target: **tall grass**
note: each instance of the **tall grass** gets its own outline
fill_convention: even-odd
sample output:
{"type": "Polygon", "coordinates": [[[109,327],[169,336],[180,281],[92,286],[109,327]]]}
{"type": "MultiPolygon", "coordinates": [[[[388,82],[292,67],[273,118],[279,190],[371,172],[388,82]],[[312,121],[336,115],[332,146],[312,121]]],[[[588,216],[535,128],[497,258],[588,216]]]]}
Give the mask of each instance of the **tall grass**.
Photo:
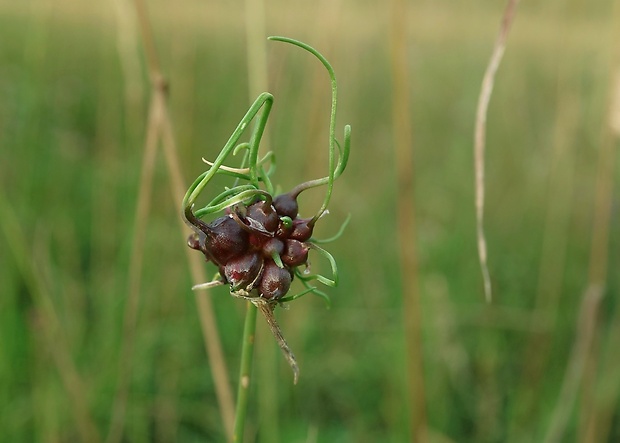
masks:
{"type": "MultiPolygon", "coordinates": [[[[607,210],[608,234],[600,244],[607,272],[598,274],[604,288],[573,407],[562,420],[564,441],[617,441],[620,437],[616,362],[620,248],[616,219],[617,158],[609,157],[599,169],[599,149],[617,149],[617,135],[605,135],[617,54],[613,2],[522,2],[488,109],[485,222],[494,292],[493,304],[485,305],[477,264],[471,139],[477,94],[504,5],[478,0],[462,6],[447,2],[408,3],[405,64],[409,70],[415,170],[416,237],[419,262],[420,324],[429,442],[542,441],[551,426],[576,340],[584,329],[577,327],[583,291],[591,280],[592,237],[603,225],[594,219],[607,210]],[[607,196],[594,205],[598,180],[605,180],[607,196]]],[[[120,44],[114,3],[96,5],[70,0],[51,2],[5,2],[0,5],[0,187],[3,197],[0,242],[0,441],[88,441],[107,434],[116,391],[130,264],[148,108],[147,71],[119,55],[119,47],[135,55],[136,42],[120,44]],[[36,291],[47,293],[47,308],[36,291]]],[[[298,387],[289,390],[286,365],[275,351],[272,363],[258,361],[259,377],[248,408],[247,441],[340,442],[407,441],[411,431],[403,380],[407,380],[402,291],[398,259],[397,191],[395,186],[389,10],[383,3],[341,1],[329,16],[324,2],[265,2],[265,33],[296,37],[324,50],[339,75],[341,118],[355,128],[351,161],[332,198],[331,211],[315,234],[331,236],[349,211],[353,219],[343,238],[330,249],[340,264],[341,281],[328,314],[320,300],[305,296],[280,318],[304,371],[298,387]]],[[[223,441],[226,434],[201,324],[218,325],[227,378],[236,374],[244,311],[224,288],[195,300],[190,273],[214,271],[200,262],[189,272],[165,155],[153,160],[152,195],[144,232],[141,280],[127,388],[125,439],[129,441],[223,441]],[[202,316],[204,299],[212,303],[212,319],[202,316]]],[[[217,153],[247,108],[246,29],[242,4],[187,1],[180,6],[149,1],[149,12],[163,76],[170,81],[169,110],[184,181],[201,173],[197,159],[217,153]]],[[[276,98],[269,124],[270,147],[278,154],[278,177],[286,190],[311,173],[299,153],[319,153],[329,124],[313,113],[330,105],[320,68],[309,65],[303,54],[267,46],[268,87],[276,98]]],[[[306,195],[306,208],[323,195],[306,195]]]]}

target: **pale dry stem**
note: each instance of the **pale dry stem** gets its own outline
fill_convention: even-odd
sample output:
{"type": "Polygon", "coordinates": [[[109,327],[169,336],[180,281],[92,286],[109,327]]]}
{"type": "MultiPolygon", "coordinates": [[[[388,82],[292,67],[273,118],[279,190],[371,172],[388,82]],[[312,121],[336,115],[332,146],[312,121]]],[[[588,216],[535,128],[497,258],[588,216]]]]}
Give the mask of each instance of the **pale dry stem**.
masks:
{"type": "Polygon", "coordinates": [[[483,78],[476,114],[474,141],[475,197],[477,243],[478,247],[479,260],[483,279],[485,296],[488,303],[492,298],[492,286],[488,267],[487,246],[483,223],[485,191],[484,185],[485,181],[484,175],[485,161],[486,127],[487,112],[496,74],[504,53],[508,34],[514,18],[517,4],[520,0],[509,0],[505,9],[502,22],[491,57],[483,78]]]}
{"type": "MultiPolygon", "coordinates": [[[[156,151],[158,141],[162,141],[166,162],[171,180],[171,191],[179,213],[181,213],[181,203],[185,189],[179,164],[172,127],[168,113],[166,100],[167,86],[161,73],[159,61],[153,39],[149,18],[144,0],[134,0],[142,41],[146,56],[152,88],[151,95],[151,115],[144,154],[143,171],[147,171],[144,165],[148,165],[147,157],[154,154],[149,149],[156,151]]],[[[196,295],[196,299],[207,352],[209,356],[219,407],[225,430],[227,435],[232,435],[234,416],[233,398],[229,383],[218,331],[210,299],[196,295]]],[[[118,394],[115,403],[114,414],[107,440],[114,443],[122,439],[125,420],[128,384],[128,376],[131,366],[131,352],[135,333],[131,332],[123,347],[120,364],[122,369],[119,378],[118,394]]],[[[134,249],[131,261],[135,264],[132,272],[130,292],[125,319],[127,331],[134,331],[139,301],[139,288],[142,247],[134,249]]],[[[138,203],[135,235],[140,236],[146,223],[151,184],[149,180],[142,179],[141,184],[140,197],[138,203]]],[[[206,278],[201,262],[195,254],[190,254],[188,248],[187,255],[191,273],[195,283],[204,282],[206,278]]],[[[186,236],[186,229],[179,216],[179,222],[183,236],[186,236]]],[[[138,236],[135,245],[142,241],[138,236]]]]}
{"type": "MultiPolygon", "coordinates": [[[[616,42],[614,46],[615,51],[612,56],[616,63],[616,75],[612,78],[608,126],[604,127],[599,157],[592,233],[593,233],[590,256],[589,285],[601,285],[604,291],[607,287],[609,260],[609,244],[612,208],[614,204],[614,197],[613,193],[616,158],[620,133],[616,125],[616,116],[620,115],[620,65],[618,61],[620,50],[616,42]]],[[[581,413],[586,428],[582,431],[594,441],[606,441],[609,436],[613,414],[613,401],[607,399],[581,413]]],[[[599,355],[592,355],[593,365],[591,371],[586,374],[587,381],[590,386],[595,385],[599,355]]],[[[608,364],[604,366],[603,374],[617,374],[618,358],[611,358],[608,364]]],[[[611,328],[610,341],[610,355],[617,356],[617,348],[611,347],[619,342],[618,337],[613,335],[615,328],[611,328]]],[[[615,10],[613,23],[617,25],[620,21],[620,3],[617,3],[615,10]]],[[[612,325],[620,320],[620,308],[617,308],[612,321],[612,325]]],[[[620,380],[616,379],[612,384],[620,387],[620,380]]],[[[616,25],[615,42],[620,34],[616,25]]],[[[617,400],[617,391],[614,396],[617,400]]]]}
{"type": "MultiPolygon", "coordinates": [[[[217,323],[210,298],[196,293],[196,299],[199,317],[213,378],[220,411],[223,421],[224,428],[229,436],[233,434],[234,420],[234,403],[227,370],[217,327],[217,323]]],[[[162,131],[162,141],[166,163],[171,181],[171,190],[173,198],[177,205],[177,213],[182,214],[182,201],[186,186],[183,182],[172,125],[167,109],[162,101],[163,110],[162,131]]],[[[195,283],[207,281],[203,257],[189,248],[185,248],[192,278],[195,283]]],[[[181,217],[176,218],[185,241],[187,228],[181,217]]]]}
{"type": "Polygon", "coordinates": [[[411,437],[413,441],[423,443],[428,441],[428,429],[421,332],[422,324],[416,233],[414,197],[414,187],[412,118],[410,108],[410,77],[408,69],[407,24],[408,13],[407,2],[403,0],[392,0],[391,23],[391,55],[393,84],[392,99],[392,109],[397,193],[397,208],[398,258],[400,269],[403,303],[403,316],[407,361],[408,386],[409,392],[411,437]]]}
{"type": "Polygon", "coordinates": [[[143,155],[139,192],[136,208],[134,224],[132,248],[130,257],[127,299],[124,315],[121,348],[119,362],[119,371],[115,398],[109,433],[107,438],[107,442],[118,442],[122,439],[131,373],[135,339],[137,319],[139,310],[141,286],[141,276],[144,253],[145,229],[150,208],[154,168],[162,116],[161,110],[156,96],[152,98],[149,110],[148,123],[143,155]]]}
{"type": "Polygon", "coordinates": [[[299,376],[299,368],[295,357],[283,335],[273,313],[274,305],[261,298],[255,297],[256,298],[249,299],[258,309],[264,317],[269,327],[293,372],[294,380],[294,384],[297,384],[299,376]]]}
{"type": "Polygon", "coordinates": [[[594,340],[597,316],[604,289],[603,285],[591,284],[583,294],[576,331],[576,338],[567,368],[564,377],[556,408],[553,413],[550,425],[544,440],[545,443],[557,443],[562,442],[582,379],[585,364],[594,340]]]}

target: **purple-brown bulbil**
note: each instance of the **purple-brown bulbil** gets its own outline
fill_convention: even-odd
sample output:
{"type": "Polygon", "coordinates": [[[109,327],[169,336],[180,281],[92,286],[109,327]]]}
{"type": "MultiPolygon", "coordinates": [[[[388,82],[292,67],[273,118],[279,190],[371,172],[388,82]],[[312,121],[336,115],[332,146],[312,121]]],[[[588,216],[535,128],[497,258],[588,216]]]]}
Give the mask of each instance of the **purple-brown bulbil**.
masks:
{"type": "Polygon", "coordinates": [[[299,241],[292,239],[288,239],[285,244],[284,252],[281,255],[281,259],[284,264],[291,267],[295,267],[307,263],[308,255],[309,248],[303,243],[299,241]]]}
{"type": "Polygon", "coordinates": [[[267,258],[273,257],[274,254],[277,254],[279,256],[283,254],[284,248],[284,242],[277,238],[270,238],[262,245],[262,249],[263,255],[267,258]]]}
{"type": "Polygon", "coordinates": [[[248,235],[230,216],[223,216],[208,224],[203,224],[198,226],[205,235],[203,243],[202,236],[199,235],[198,242],[200,250],[218,265],[225,265],[229,260],[246,252],[248,248],[248,235]]]}
{"type": "Polygon", "coordinates": [[[252,253],[247,253],[229,261],[224,267],[224,275],[227,281],[231,285],[231,289],[235,291],[240,290],[252,290],[251,285],[255,282],[258,277],[264,262],[257,252],[252,253]]]}
{"type": "Polygon", "coordinates": [[[269,233],[274,233],[278,226],[279,220],[278,215],[272,205],[267,203],[266,201],[258,201],[247,208],[246,218],[251,220],[256,223],[269,233]]]}
{"type": "Polygon", "coordinates": [[[288,237],[299,241],[305,241],[309,240],[312,235],[314,226],[314,219],[294,219],[292,229],[288,237]]]}
{"type": "Polygon", "coordinates": [[[289,193],[276,196],[273,201],[273,205],[279,216],[287,216],[294,220],[298,214],[298,204],[295,197],[289,193]]]}
{"type": "Polygon", "coordinates": [[[292,275],[290,270],[286,268],[280,268],[271,260],[267,260],[265,264],[259,287],[258,286],[259,294],[264,298],[270,300],[277,300],[286,294],[290,288],[292,280],[292,275]]]}

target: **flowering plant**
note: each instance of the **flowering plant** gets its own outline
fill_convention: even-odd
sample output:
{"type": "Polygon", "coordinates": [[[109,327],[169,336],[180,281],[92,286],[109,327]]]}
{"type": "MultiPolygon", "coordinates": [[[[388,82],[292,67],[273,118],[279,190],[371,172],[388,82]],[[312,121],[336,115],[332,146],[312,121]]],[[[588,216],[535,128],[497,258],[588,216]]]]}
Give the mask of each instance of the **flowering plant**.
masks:
{"type": "Polygon", "coordinates": [[[273,102],[273,96],[266,92],[259,95],[213,162],[203,160],[211,167],[196,178],[183,199],[183,217],[194,232],[188,237],[188,246],[204,254],[205,258],[217,267],[218,273],[212,281],[195,286],[194,289],[204,289],[226,284],[230,286],[231,295],[248,300],[258,308],[264,316],[293,370],[295,383],[298,377],[298,368],[294,357],[282,335],[273,315],[273,310],[277,305],[294,300],[310,292],[329,300],[328,296],[311,283],[317,281],[328,286],[337,286],[338,272],[334,257],[317,244],[338,238],[346,224],[346,220],[337,236],[321,241],[312,237],[315,224],[327,211],[335,179],[339,177],[346,167],[350,148],[350,125],[344,127],[344,141],[342,145],[335,139],[335,122],[337,99],[337,86],[334,72],[328,61],[313,48],[301,42],[283,37],[270,37],[270,39],[290,43],[308,51],[321,61],[330,75],[332,87],[332,103],[329,136],[329,171],[327,176],[299,184],[288,192],[276,195],[270,178],[275,170],[274,154],[269,152],[259,159],[259,146],[273,102]],[[300,218],[297,197],[305,190],[324,185],[327,190],[323,203],[312,218],[300,218]],[[217,173],[234,177],[234,186],[226,188],[202,208],[195,209],[195,200],[217,173]],[[315,251],[329,260],[332,273],[330,277],[311,272],[308,257],[310,251],[315,251]],[[239,168],[225,166],[224,161],[231,155],[244,154],[239,168]],[[252,119],[256,119],[249,142],[238,142],[252,119]],[[305,287],[300,293],[289,295],[290,287],[295,278],[305,287]],[[209,222],[202,221],[203,217],[221,212],[225,213],[209,222]]]}

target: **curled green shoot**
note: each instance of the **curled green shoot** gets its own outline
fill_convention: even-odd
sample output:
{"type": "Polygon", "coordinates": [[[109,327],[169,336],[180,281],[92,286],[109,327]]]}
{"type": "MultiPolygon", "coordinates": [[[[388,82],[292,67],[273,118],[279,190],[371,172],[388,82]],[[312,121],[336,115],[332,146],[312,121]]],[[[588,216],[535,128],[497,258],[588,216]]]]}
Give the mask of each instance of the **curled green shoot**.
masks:
{"type": "Polygon", "coordinates": [[[313,280],[311,279],[305,280],[303,274],[299,270],[295,270],[295,275],[306,289],[300,293],[282,298],[280,301],[285,303],[297,299],[306,294],[311,293],[320,297],[325,301],[327,308],[331,308],[331,299],[328,294],[320,290],[315,286],[311,286],[309,282],[313,280]]]}
{"type": "Polygon", "coordinates": [[[291,191],[291,195],[296,196],[302,191],[316,186],[327,185],[327,191],[323,203],[320,208],[312,219],[312,225],[325,211],[330,201],[333,188],[333,182],[345,169],[348,159],[350,147],[350,142],[351,128],[347,124],[344,129],[344,147],[342,150],[336,139],[335,134],[337,103],[337,83],[335,73],[331,65],[326,58],[312,47],[302,42],[287,37],[277,36],[272,36],[268,39],[283,42],[295,45],[309,52],[317,58],[324,66],[328,72],[331,81],[332,97],[330,121],[329,134],[329,157],[328,176],[323,178],[310,181],[299,185],[291,191]],[[336,164],[336,148],[340,153],[338,165],[336,164]]]}
{"type": "MultiPolygon", "coordinates": [[[[189,188],[183,200],[184,215],[186,220],[191,220],[192,207],[200,194],[217,173],[231,173],[222,168],[223,164],[228,155],[245,147],[245,144],[238,144],[240,138],[252,120],[257,117],[256,123],[248,144],[249,181],[256,191],[256,195],[261,195],[263,191],[259,190],[259,176],[263,181],[268,178],[258,160],[258,149],[273,102],[273,96],[266,92],[259,95],[240,122],[227,142],[213,162],[209,170],[199,176],[189,188]]],[[[196,211],[195,217],[215,212],[220,209],[208,206],[196,211]]],[[[246,192],[244,198],[250,197],[246,192]]]]}
{"type": "Polygon", "coordinates": [[[211,207],[219,204],[223,201],[232,196],[238,195],[240,193],[244,191],[255,191],[256,189],[251,185],[239,185],[232,188],[228,188],[213,199],[209,203],[206,207],[211,207]]]}
{"type": "Polygon", "coordinates": [[[343,235],[344,231],[350,222],[351,216],[352,215],[348,214],[346,219],[345,220],[341,225],[337,233],[332,236],[325,239],[317,239],[313,237],[311,238],[311,242],[315,244],[324,244],[329,243],[338,239],[343,235]]]}
{"type": "MultiPolygon", "coordinates": [[[[333,182],[340,176],[345,169],[347,165],[350,149],[350,139],[351,127],[348,125],[345,126],[345,135],[344,148],[341,147],[340,143],[336,141],[336,146],[338,147],[339,153],[338,163],[336,165],[333,176],[330,182],[330,176],[308,181],[300,184],[293,188],[290,192],[290,195],[297,196],[302,192],[308,189],[325,185],[333,186],[333,182]]],[[[324,205],[325,208],[328,205],[324,205]]]]}
{"type": "Polygon", "coordinates": [[[332,279],[326,277],[320,274],[300,274],[299,278],[303,281],[307,281],[316,280],[328,286],[333,287],[338,286],[338,270],[336,262],[333,256],[329,252],[322,248],[312,243],[308,243],[309,247],[325,257],[329,262],[331,267],[332,273],[332,279]]]}
{"type": "MultiPolygon", "coordinates": [[[[293,301],[309,293],[314,292],[318,289],[316,287],[307,285],[305,290],[301,292],[294,295],[284,297],[278,301],[281,304],[293,301]]],[[[327,299],[328,304],[331,302],[328,296],[327,299]]]]}

